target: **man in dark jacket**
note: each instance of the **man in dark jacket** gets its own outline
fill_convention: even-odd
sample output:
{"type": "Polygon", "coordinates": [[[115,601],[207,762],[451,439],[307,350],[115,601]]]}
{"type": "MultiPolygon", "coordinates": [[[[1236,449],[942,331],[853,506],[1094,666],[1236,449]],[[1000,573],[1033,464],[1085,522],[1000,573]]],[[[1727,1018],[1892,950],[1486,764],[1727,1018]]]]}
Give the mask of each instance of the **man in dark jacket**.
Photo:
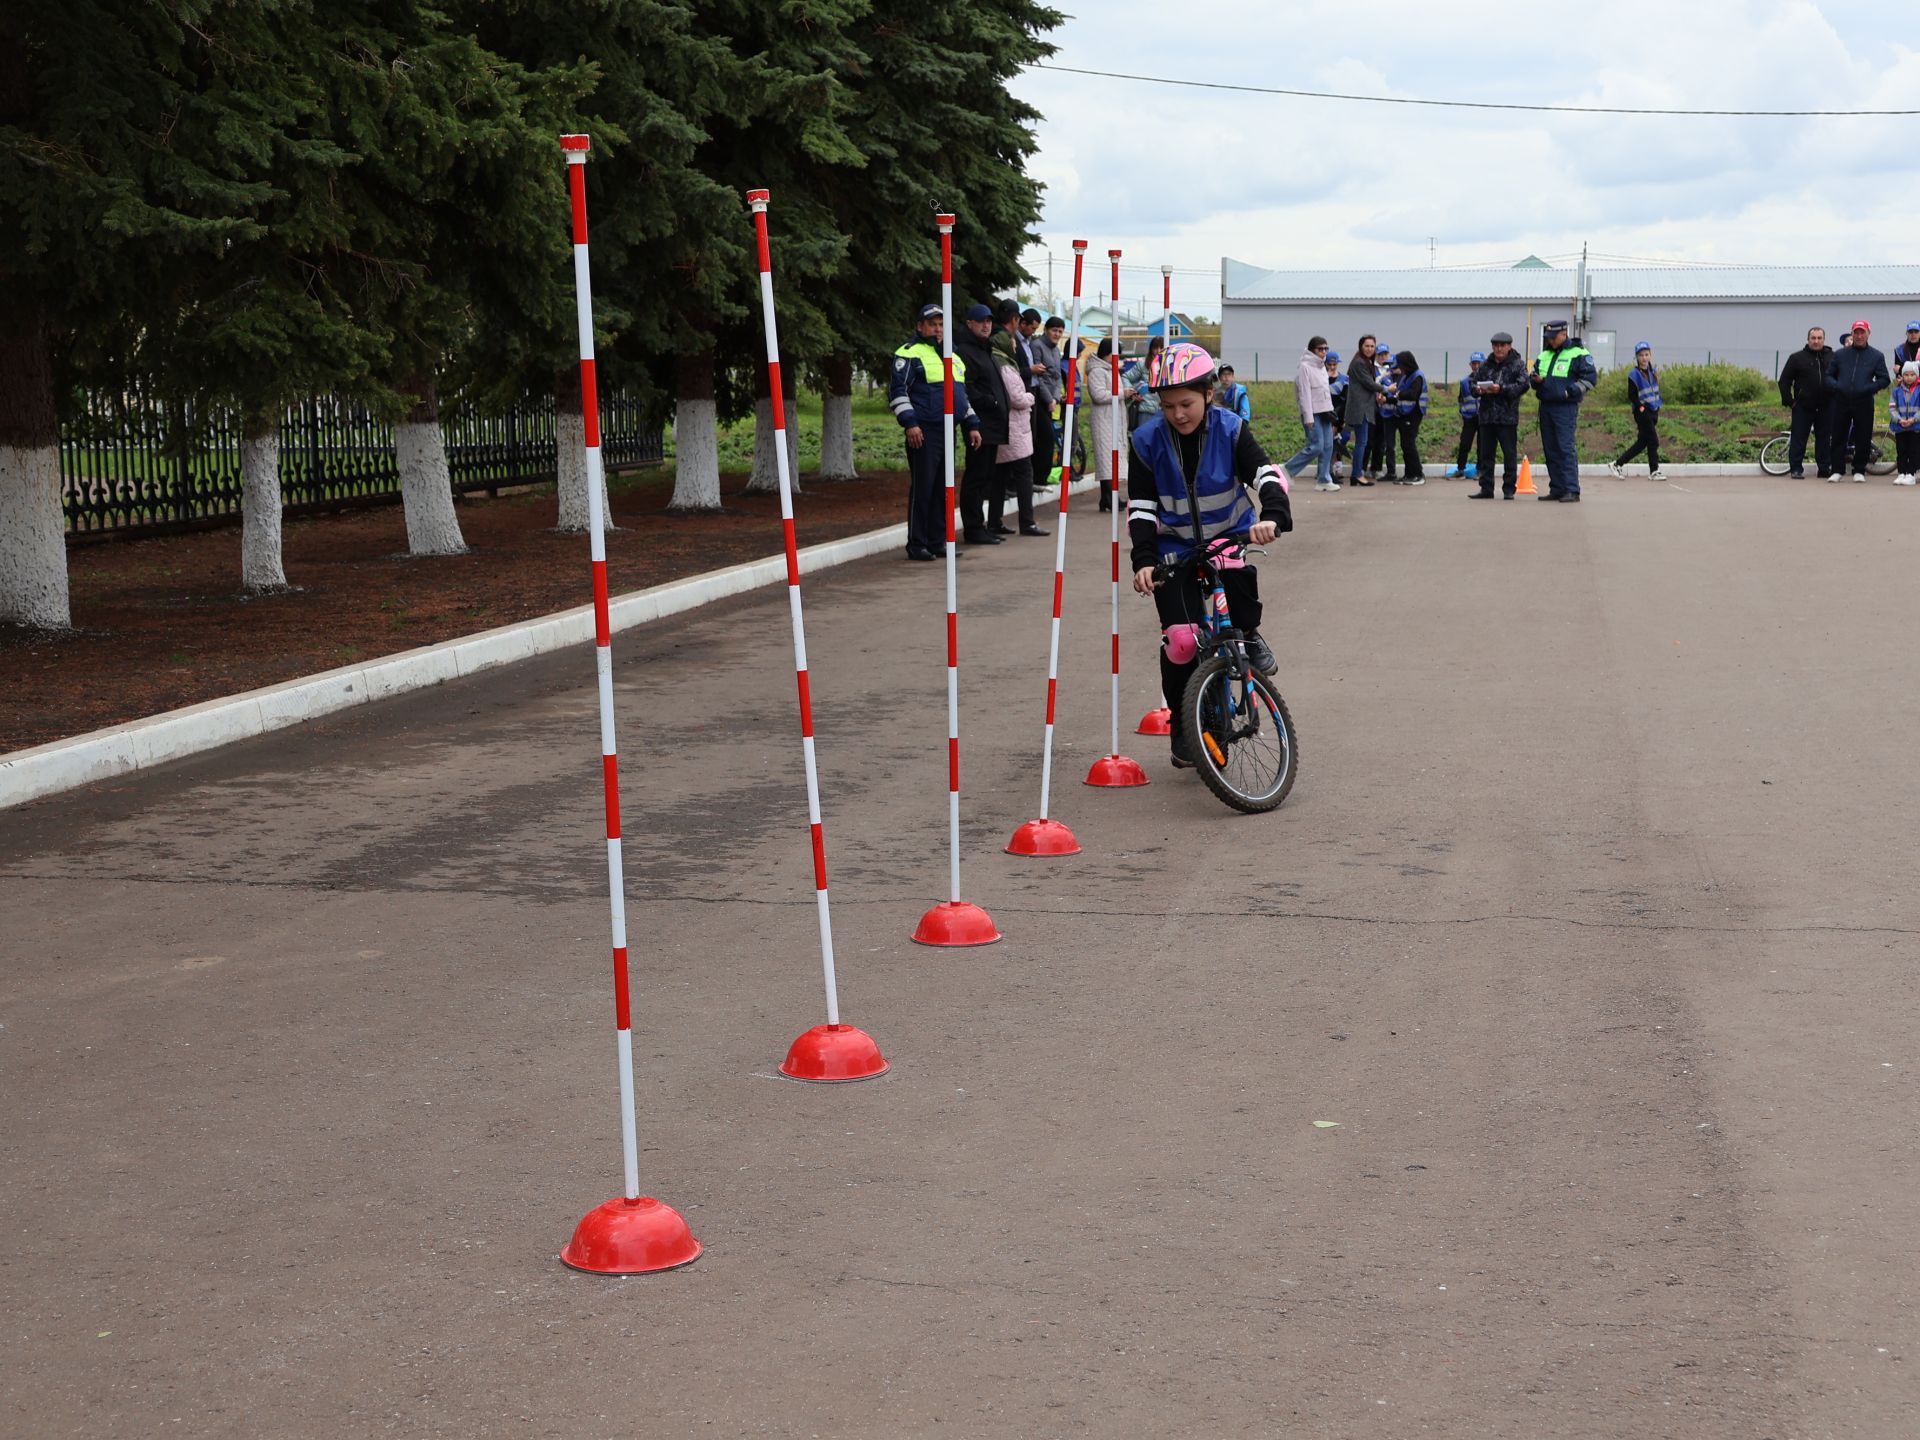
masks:
{"type": "MultiPolygon", "coordinates": [[[[945,486],[945,366],[941,348],[944,340],[944,313],[941,305],[928,303],[918,310],[915,332],[896,350],[889,385],[889,404],[904,432],[910,476],[907,554],[914,561],[933,561],[946,551],[945,486]]],[[[965,443],[976,453],[980,443],[978,424],[967,399],[962,362],[955,358],[954,424],[965,426],[965,443]]]]}
{"type": "Polygon", "coordinates": [[[955,338],[955,355],[965,362],[968,399],[979,420],[981,444],[969,452],[958,504],[966,544],[1003,544],[1003,538],[989,533],[987,511],[990,491],[997,468],[996,447],[1008,442],[1010,404],[989,342],[995,327],[994,312],[983,304],[973,304],[966,313],[964,332],[955,338]]]}
{"type": "Polygon", "coordinates": [[[1542,501],[1578,502],[1580,495],[1577,448],[1575,438],[1580,402],[1598,384],[1597,370],[1589,352],[1577,341],[1570,339],[1566,322],[1554,321],[1543,326],[1543,353],[1536,357],[1530,381],[1538,397],[1541,433],[1549,474],[1549,489],[1538,497],[1542,501]]]}
{"type": "Polygon", "coordinates": [[[1790,408],[1789,478],[1804,478],[1804,462],[1808,436],[1812,435],[1818,478],[1828,479],[1832,472],[1832,425],[1833,393],[1825,372],[1834,352],[1826,345],[1823,327],[1810,328],[1804,348],[1790,356],[1781,370],[1778,383],[1782,406],[1790,408]]]}
{"type": "Polygon", "coordinates": [[[1845,474],[1850,447],[1853,481],[1865,484],[1872,448],[1872,434],[1878,393],[1892,385],[1884,355],[1870,344],[1870,324],[1864,319],[1853,322],[1849,342],[1828,359],[1826,373],[1834,391],[1834,469],[1828,481],[1839,481],[1845,474]]]}
{"type": "Polygon", "coordinates": [[[1503,499],[1513,500],[1517,485],[1517,435],[1520,399],[1528,389],[1527,365],[1514,349],[1511,334],[1502,330],[1491,336],[1491,350],[1486,359],[1473,370],[1471,389],[1479,399],[1477,476],[1480,488],[1469,493],[1471,498],[1493,499],[1496,450],[1504,453],[1503,499]]]}

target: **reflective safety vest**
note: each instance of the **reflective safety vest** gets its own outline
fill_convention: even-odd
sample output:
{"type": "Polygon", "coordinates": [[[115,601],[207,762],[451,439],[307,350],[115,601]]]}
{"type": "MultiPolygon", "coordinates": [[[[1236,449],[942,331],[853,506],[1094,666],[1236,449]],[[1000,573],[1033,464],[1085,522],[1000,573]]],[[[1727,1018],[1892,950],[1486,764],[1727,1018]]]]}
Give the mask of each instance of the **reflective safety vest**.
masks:
{"type": "Polygon", "coordinates": [[[1570,343],[1558,350],[1543,351],[1541,358],[1547,362],[1540,372],[1543,379],[1564,378],[1569,377],[1573,363],[1577,359],[1590,356],[1590,352],[1578,345],[1570,343]]]}
{"type": "MultiPolygon", "coordinates": [[[[896,349],[888,389],[890,407],[903,426],[918,423],[938,425],[943,422],[945,405],[943,357],[938,349],[925,338],[914,335],[896,349]]],[[[956,420],[965,421],[973,412],[964,390],[966,370],[963,360],[956,354],[953,359],[954,409],[956,420]]]]}
{"type": "Polygon", "coordinates": [[[1656,368],[1642,371],[1637,365],[1629,373],[1629,381],[1638,404],[1645,409],[1656,411],[1661,409],[1662,401],[1656,368]]]}
{"type": "Polygon", "coordinates": [[[1472,388],[1472,379],[1470,377],[1460,382],[1458,391],[1459,405],[1459,412],[1462,419],[1477,419],[1479,411],[1479,398],[1472,388]]]}
{"type": "Polygon", "coordinates": [[[1239,416],[1214,405],[1205,410],[1205,420],[1194,481],[1189,488],[1181,461],[1179,438],[1162,416],[1155,416],[1135,430],[1132,444],[1153,469],[1157,501],[1158,550],[1162,560],[1185,557],[1194,551],[1196,506],[1202,540],[1249,531],[1258,515],[1235,471],[1235,448],[1243,422],[1239,416]]]}
{"type": "Polygon", "coordinates": [[[1909,387],[1897,384],[1890,393],[1889,408],[1891,417],[1895,420],[1920,420],[1920,385],[1909,387]]]}
{"type": "Polygon", "coordinates": [[[1424,417],[1428,413],[1429,403],[1428,387],[1422,370],[1417,369],[1411,374],[1402,378],[1399,388],[1403,391],[1412,379],[1418,378],[1422,381],[1417,398],[1412,400],[1402,398],[1396,399],[1396,410],[1398,415],[1403,418],[1409,417],[1417,413],[1424,417]]]}
{"type": "MultiPolygon", "coordinates": [[[[919,361],[928,384],[944,385],[943,357],[939,349],[926,340],[917,337],[900,346],[894,353],[896,357],[919,361]]],[[[953,357],[953,376],[956,386],[964,383],[966,370],[963,359],[956,353],[953,357]]]]}

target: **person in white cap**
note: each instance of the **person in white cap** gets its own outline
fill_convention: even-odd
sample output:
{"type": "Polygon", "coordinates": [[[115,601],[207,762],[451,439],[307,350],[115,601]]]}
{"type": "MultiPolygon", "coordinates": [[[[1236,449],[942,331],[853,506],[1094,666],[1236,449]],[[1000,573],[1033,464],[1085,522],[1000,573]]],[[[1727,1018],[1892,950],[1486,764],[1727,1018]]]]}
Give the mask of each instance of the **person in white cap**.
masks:
{"type": "Polygon", "coordinates": [[[1891,381],[1884,355],[1870,344],[1871,325],[1862,318],[1851,325],[1849,343],[1836,352],[1828,363],[1828,375],[1835,392],[1832,484],[1845,477],[1851,451],[1852,479],[1857,483],[1865,483],[1872,450],[1875,398],[1880,391],[1890,387],[1891,381]]]}
{"type": "Polygon", "coordinates": [[[1889,424],[1895,441],[1898,471],[1894,484],[1913,487],[1920,469],[1920,362],[1909,360],[1903,364],[1899,380],[1891,389],[1889,403],[1889,424]]]}

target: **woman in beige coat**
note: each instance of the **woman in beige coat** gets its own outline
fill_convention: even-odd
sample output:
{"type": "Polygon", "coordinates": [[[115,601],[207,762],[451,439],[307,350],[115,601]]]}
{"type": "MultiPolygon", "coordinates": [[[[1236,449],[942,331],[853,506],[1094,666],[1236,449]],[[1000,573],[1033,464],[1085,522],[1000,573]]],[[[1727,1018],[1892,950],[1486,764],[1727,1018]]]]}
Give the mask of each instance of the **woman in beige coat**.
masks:
{"type": "Polygon", "coordinates": [[[1112,339],[1102,339],[1093,358],[1086,362],[1085,395],[1091,419],[1093,458],[1096,474],[1100,482],[1099,510],[1111,510],[1113,490],[1113,457],[1117,447],[1123,461],[1130,442],[1124,405],[1124,380],[1122,404],[1114,404],[1115,391],[1112,379],[1112,339]]]}

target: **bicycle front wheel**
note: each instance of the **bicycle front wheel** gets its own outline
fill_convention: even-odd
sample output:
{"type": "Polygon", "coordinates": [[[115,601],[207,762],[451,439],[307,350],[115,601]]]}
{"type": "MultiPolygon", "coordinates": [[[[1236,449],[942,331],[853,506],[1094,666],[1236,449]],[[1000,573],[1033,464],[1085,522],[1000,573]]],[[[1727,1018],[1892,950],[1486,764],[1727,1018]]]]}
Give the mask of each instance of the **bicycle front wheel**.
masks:
{"type": "Polygon", "coordinates": [[[1896,461],[1886,453],[1877,441],[1870,445],[1868,469],[1869,474],[1879,476],[1893,473],[1896,461]]]}
{"type": "Polygon", "coordinates": [[[1285,800],[1295,780],[1298,754],[1297,737],[1286,705],[1276,690],[1258,673],[1248,676],[1227,659],[1217,655],[1202,662],[1188,682],[1181,701],[1185,733],[1192,738],[1200,778],[1223,803],[1249,814],[1273,810],[1285,800]]]}
{"type": "Polygon", "coordinates": [[[1760,455],[1759,463],[1764,473],[1776,476],[1788,474],[1789,468],[1788,458],[1789,444],[1789,436],[1781,435],[1773,438],[1764,445],[1760,455]]]}

